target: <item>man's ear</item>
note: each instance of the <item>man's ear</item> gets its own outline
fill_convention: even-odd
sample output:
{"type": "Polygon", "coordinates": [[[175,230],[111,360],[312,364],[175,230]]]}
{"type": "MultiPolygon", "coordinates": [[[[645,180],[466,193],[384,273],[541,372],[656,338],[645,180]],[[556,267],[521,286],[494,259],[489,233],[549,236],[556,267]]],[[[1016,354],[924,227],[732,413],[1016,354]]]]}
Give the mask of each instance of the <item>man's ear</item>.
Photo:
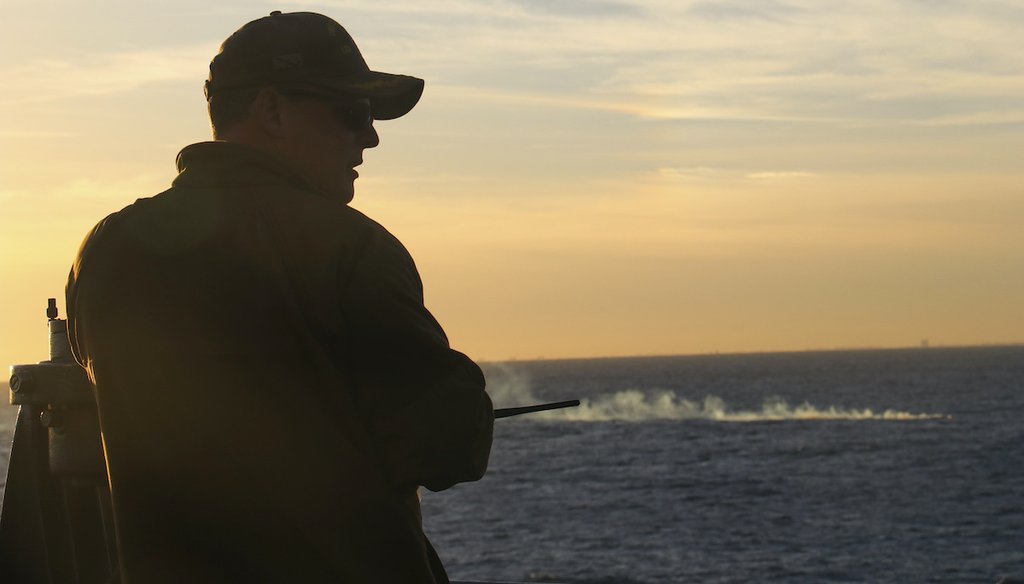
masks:
{"type": "Polygon", "coordinates": [[[249,113],[262,129],[265,134],[274,138],[278,138],[284,135],[284,119],[283,110],[285,98],[272,88],[264,87],[258,93],[250,105],[249,113]]]}

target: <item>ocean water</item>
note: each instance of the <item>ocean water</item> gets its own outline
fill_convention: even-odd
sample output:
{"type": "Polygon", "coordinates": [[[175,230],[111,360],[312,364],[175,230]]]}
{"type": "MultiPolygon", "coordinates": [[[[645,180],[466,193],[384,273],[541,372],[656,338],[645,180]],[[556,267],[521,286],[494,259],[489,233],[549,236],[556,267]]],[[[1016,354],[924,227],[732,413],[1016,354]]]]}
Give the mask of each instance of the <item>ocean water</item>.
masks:
{"type": "MultiPolygon", "coordinates": [[[[499,407],[575,398],[583,400],[581,408],[498,420],[489,471],[483,480],[423,496],[425,527],[453,579],[591,584],[792,582],[797,583],[994,583],[1024,576],[1024,347],[825,352],[520,362],[484,365],[489,391],[499,407]]],[[[4,470],[15,408],[0,409],[0,470],[4,470]]]]}
{"type": "Polygon", "coordinates": [[[489,388],[499,407],[580,397],[581,409],[498,420],[489,472],[481,481],[422,496],[426,529],[454,579],[590,583],[847,583],[991,583],[1024,576],[1024,347],[829,352],[526,362],[486,365],[489,388]]]}

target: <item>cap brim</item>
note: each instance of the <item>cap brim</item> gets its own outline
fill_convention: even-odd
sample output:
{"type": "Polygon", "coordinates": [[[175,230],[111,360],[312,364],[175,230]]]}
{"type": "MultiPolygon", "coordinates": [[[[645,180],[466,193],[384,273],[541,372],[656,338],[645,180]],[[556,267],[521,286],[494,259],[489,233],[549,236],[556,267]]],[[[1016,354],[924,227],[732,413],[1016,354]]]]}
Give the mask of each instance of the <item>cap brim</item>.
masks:
{"type": "Polygon", "coordinates": [[[317,80],[314,84],[348,94],[366,98],[370,100],[372,114],[374,119],[387,120],[399,118],[412,110],[421,97],[424,87],[424,81],[416,77],[369,71],[361,75],[334,79],[329,78],[317,80]]]}

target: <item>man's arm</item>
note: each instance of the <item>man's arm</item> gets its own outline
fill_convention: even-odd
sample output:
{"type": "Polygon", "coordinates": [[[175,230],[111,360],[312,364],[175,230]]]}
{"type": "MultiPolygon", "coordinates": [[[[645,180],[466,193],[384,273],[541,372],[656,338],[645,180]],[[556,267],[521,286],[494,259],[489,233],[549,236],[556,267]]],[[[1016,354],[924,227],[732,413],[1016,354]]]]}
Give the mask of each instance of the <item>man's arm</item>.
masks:
{"type": "Polygon", "coordinates": [[[346,340],[342,356],[351,375],[356,402],[393,481],[398,484],[421,485],[439,491],[459,482],[480,479],[486,470],[493,429],[493,406],[484,389],[485,381],[479,367],[463,354],[451,349],[443,330],[424,305],[421,281],[409,253],[394,237],[382,229],[373,235],[349,274],[344,277],[341,302],[346,340]]]}

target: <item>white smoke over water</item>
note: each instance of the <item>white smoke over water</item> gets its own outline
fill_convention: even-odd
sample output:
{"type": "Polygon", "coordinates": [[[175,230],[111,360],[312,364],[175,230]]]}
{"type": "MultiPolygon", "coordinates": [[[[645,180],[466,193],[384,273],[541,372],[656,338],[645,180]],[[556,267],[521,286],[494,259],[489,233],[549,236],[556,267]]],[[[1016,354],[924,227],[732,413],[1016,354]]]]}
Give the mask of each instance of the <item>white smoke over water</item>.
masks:
{"type": "Polygon", "coordinates": [[[750,422],[808,420],[870,420],[903,421],[951,418],[943,414],[918,414],[888,409],[877,413],[871,409],[847,409],[834,407],[820,408],[806,402],[792,407],[782,398],[770,398],[765,400],[760,410],[730,410],[724,400],[715,396],[706,396],[701,402],[681,398],[671,391],[642,392],[638,390],[627,390],[590,399],[582,399],[580,407],[570,409],[534,414],[539,418],[564,421],[629,421],[633,422],[653,420],[704,420],[722,422],[750,422]]]}
{"type": "MultiPolygon", "coordinates": [[[[952,416],[939,413],[913,413],[888,409],[879,412],[869,408],[851,409],[832,406],[821,408],[806,402],[793,406],[780,397],[765,398],[759,410],[731,410],[723,399],[710,395],[696,401],[680,397],[674,391],[662,390],[645,391],[630,389],[582,399],[579,407],[528,414],[529,419],[539,420],[585,422],[616,421],[636,422],[658,420],[702,420],[733,423],[748,422],[860,420],[894,421],[949,420],[952,416]]],[[[543,401],[534,396],[527,377],[511,368],[501,367],[490,372],[488,390],[496,407],[510,407],[536,404],[543,401]]],[[[569,399],[575,396],[561,396],[557,399],[569,399]]]]}

